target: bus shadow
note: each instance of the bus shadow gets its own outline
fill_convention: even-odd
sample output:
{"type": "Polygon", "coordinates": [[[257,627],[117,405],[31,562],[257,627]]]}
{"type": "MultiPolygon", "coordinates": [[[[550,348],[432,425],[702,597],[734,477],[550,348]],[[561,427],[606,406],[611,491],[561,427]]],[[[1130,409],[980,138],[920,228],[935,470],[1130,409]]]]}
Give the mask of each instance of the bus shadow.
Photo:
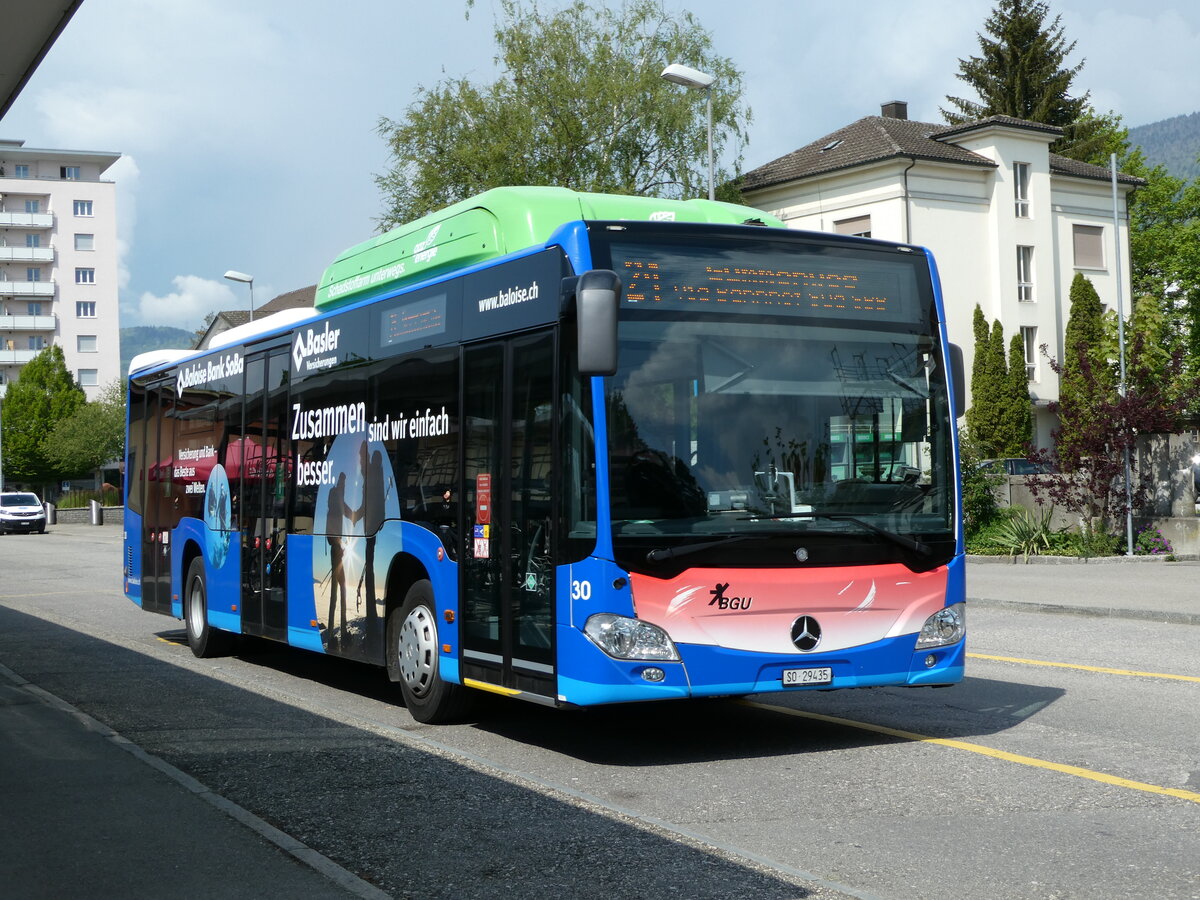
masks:
{"type": "MultiPolygon", "coordinates": [[[[952,688],[886,688],[765,694],[743,699],[729,698],[603,706],[584,709],[555,710],[479,692],[471,716],[461,724],[517,742],[554,751],[589,763],[619,766],[653,766],[828,752],[892,744],[914,739],[871,729],[889,729],[917,737],[969,740],[1003,732],[1036,715],[1066,693],[1063,689],[1013,682],[968,677],[952,688]]],[[[236,656],[249,663],[403,709],[400,691],[378,667],[301,651],[275,643],[252,639],[245,641],[236,656]]],[[[185,644],[182,632],[169,634],[185,644]]]]}
{"type": "Polygon", "coordinates": [[[492,704],[488,715],[476,719],[473,726],[508,739],[545,748],[591,763],[616,766],[654,766],[822,753],[887,745],[925,738],[969,740],[1001,733],[1035,715],[1065,694],[1065,690],[1018,683],[971,678],[948,690],[891,688],[757,695],[752,697],[619,705],[563,712],[505,702],[503,709],[492,704]]]}

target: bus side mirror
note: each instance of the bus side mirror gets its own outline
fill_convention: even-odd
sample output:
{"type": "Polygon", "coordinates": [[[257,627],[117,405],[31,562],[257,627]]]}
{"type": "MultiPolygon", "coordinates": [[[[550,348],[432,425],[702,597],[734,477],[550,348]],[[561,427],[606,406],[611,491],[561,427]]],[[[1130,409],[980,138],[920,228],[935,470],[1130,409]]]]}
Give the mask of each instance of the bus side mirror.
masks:
{"type": "Polygon", "coordinates": [[[952,342],[949,346],[951,388],[954,399],[954,415],[956,419],[962,417],[965,413],[965,401],[966,385],[964,360],[962,348],[952,342]]]}
{"type": "Polygon", "coordinates": [[[613,270],[588,270],[579,276],[576,285],[576,305],[579,371],[582,376],[614,375],[618,364],[617,339],[617,324],[621,287],[620,279],[613,270]]]}

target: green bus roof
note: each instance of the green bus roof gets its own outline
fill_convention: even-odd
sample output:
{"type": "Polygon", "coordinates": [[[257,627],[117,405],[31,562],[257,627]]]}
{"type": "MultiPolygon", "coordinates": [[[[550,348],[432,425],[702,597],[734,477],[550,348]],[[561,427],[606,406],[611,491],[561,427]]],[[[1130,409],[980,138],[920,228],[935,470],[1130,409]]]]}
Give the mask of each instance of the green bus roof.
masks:
{"type": "Polygon", "coordinates": [[[315,305],[318,309],[331,309],[373,293],[424,280],[432,276],[545,243],[564,223],[580,220],[673,221],[697,223],[742,224],[752,223],[785,228],[783,222],[761,211],[739,205],[699,199],[681,201],[639,196],[585,193],[554,187],[498,187],[408,223],[346,250],[325,270],[317,289],[315,305]]]}

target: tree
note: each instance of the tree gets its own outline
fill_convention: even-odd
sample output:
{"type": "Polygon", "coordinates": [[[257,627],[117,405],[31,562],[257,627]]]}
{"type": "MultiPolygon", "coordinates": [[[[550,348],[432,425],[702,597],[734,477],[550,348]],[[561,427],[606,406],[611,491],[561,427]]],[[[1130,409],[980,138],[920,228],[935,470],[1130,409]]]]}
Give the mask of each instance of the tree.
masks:
{"type": "Polygon", "coordinates": [[[86,403],[70,416],[58,422],[49,433],[45,448],[46,455],[62,477],[72,477],[90,474],[107,463],[123,457],[125,438],[125,387],[119,379],[109,384],[102,392],[98,400],[86,403]]]}
{"type": "Polygon", "coordinates": [[[1106,164],[1109,152],[1123,152],[1127,145],[1127,132],[1121,127],[1118,115],[1097,113],[1089,103],[1090,92],[1071,97],[1073,82],[1084,66],[1084,60],[1071,67],[1065,62],[1077,44],[1066,40],[1058,14],[1048,23],[1049,5],[1041,0],[1000,0],[985,23],[986,36],[977,34],[981,55],[959,60],[958,78],[974,88],[979,101],[948,95],[946,99],[951,109],[941,109],[944,118],[952,124],[1001,114],[1063,128],[1065,133],[1051,148],[1055,152],[1095,164],[1106,164]]]}
{"type": "Polygon", "coordinates": [[[1006,362],[1002,324],[997,319],[989,330],[982,310],[977,303],[974,315],[975,350],[971,382],[971,406],[965,417],[975,446],[982,458],[1002,458],[1026,455],[1032,431],[1032,423],[1024,357],[1024,347],[1019,334],[1013,337],[1006,362]]]}
{"type": "MultiPolygon", "coordinates": [[[[716,77],[712,92],[714,156],[740,159],[751,114],[742,102],[741,74],[729,59],[713,53],[711,38],[690,13],[670,14],[658,0],[632,0],[617,10],[577,0],[559,11],[544,11],[535,0],[500,0],[495,35],[500,76],[490,85],[476,85],[463,78],[447,78],[432,87],[420,87],[401,119],[380,118],[377,128],[390,149],[391,167],[375,178],[385,200],[380,226],[389,228],[490,188],[510,184],[553,185],[579,190],[672,197],[706,196],[707,176],[705,95],[664,81],[659,74],[668,63],[684,63],[716,77]]],[[[738,200],[738,191],[723,171],[716,173],[721,199],[738,200]]]]}
{"type": "Polygon", "coordinates": [[[1185,353],[1185,369],[1193,374],[1200,372],[1200,255],[1195,250],[1200,244],[1200,179],[1188,182],[1170,175],[1163,166],[1149,167],[1140,153],[1136,151],[1120,163],[1121,171],[1144,178],[1147,183],[1132,194],[1129,204],[1129,230],[1132,292],[1134,297],[1153,296],[1170,324],[1168,331],[1170,339],[1182,342],[1185,353]]]}
{"type": "Polygon", "coordinates": [[[1102,406],[1114,397],[1116,380],[1106,352],[1106,335],[1103,306],[1091,281],[1081,273],[1075,273],[1070,289],[1070,304],[1064,339],[1064,358],[1060,365],[1051,363],[1060,376],[1059,395],[1059,411],[1060,426],[1056,439],[1066,445],[1059,450],[1065,454],[1064,470],[1070,466],[1075,444],[1092,431],[1102,406]]]}
{"type": "Polygon", "coordinates": [[[18,380],[9,384],[6,390],[3,407],[2,465],[5,480],[43,485],[58,478],[61,472],[47,454],[47,438],[57,423],[69,418],[86,403],[86,396],[66,367],[62,347],[52,344],[22,368],[18,380]]]}
{"type": "Polygon", "coordinates": [[[1001,457],[1026,457],[1030,450],[1033,426],[1023,337],[1018,333],[1012,336],[1009,346],[1007,371],[1001,403],[999,437],[1001,457]]]}

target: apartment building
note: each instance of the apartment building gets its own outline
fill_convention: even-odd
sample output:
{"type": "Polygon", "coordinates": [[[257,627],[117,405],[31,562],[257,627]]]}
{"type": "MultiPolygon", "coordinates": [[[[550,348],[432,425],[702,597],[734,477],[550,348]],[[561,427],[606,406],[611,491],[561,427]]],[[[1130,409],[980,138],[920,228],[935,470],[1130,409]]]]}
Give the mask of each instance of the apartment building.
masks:
{"type": "Polygon", "coordinates": [[[53,342],[62,347],[68,368],[92,400],[104,386],[120,376],[117,242],[115,184],[102,176],[121,156],[106,152],[26,148],[23,141],[0,140],[0,387],[19,376],[22,367],[53,342]]]}
{"type": "Polygon", "coordinates": [[[1038,446],[1049,447],[1056,420],[1046,407],[1058,398],[1058,379],[1041,350],[1044,345],[1053,359],[1062,360],[1071,281],[1080,271],[1090,279],[1108,309],[1116,308],[1119,289],[1125,314],[1130,310],[1127,197],[1143,180],[1118,173],[1119,226],[1114,226],[1110,170],[1051,154],[1049,147],[1063,132],[1058,128],[1002,115],[954,126],[909,121],[904,101],[883,104],[880,116],[867,116],[745,174],[742,186],[746,202],[782,218],[790,226],[927,246],[936,258],[943,287],[949,339],[963,348],[969,375],[974,348],[973,311],[978,303],[989,321],[1002,322],[1006,346],[1014,333],[1022,336],[1038,446]]]}

